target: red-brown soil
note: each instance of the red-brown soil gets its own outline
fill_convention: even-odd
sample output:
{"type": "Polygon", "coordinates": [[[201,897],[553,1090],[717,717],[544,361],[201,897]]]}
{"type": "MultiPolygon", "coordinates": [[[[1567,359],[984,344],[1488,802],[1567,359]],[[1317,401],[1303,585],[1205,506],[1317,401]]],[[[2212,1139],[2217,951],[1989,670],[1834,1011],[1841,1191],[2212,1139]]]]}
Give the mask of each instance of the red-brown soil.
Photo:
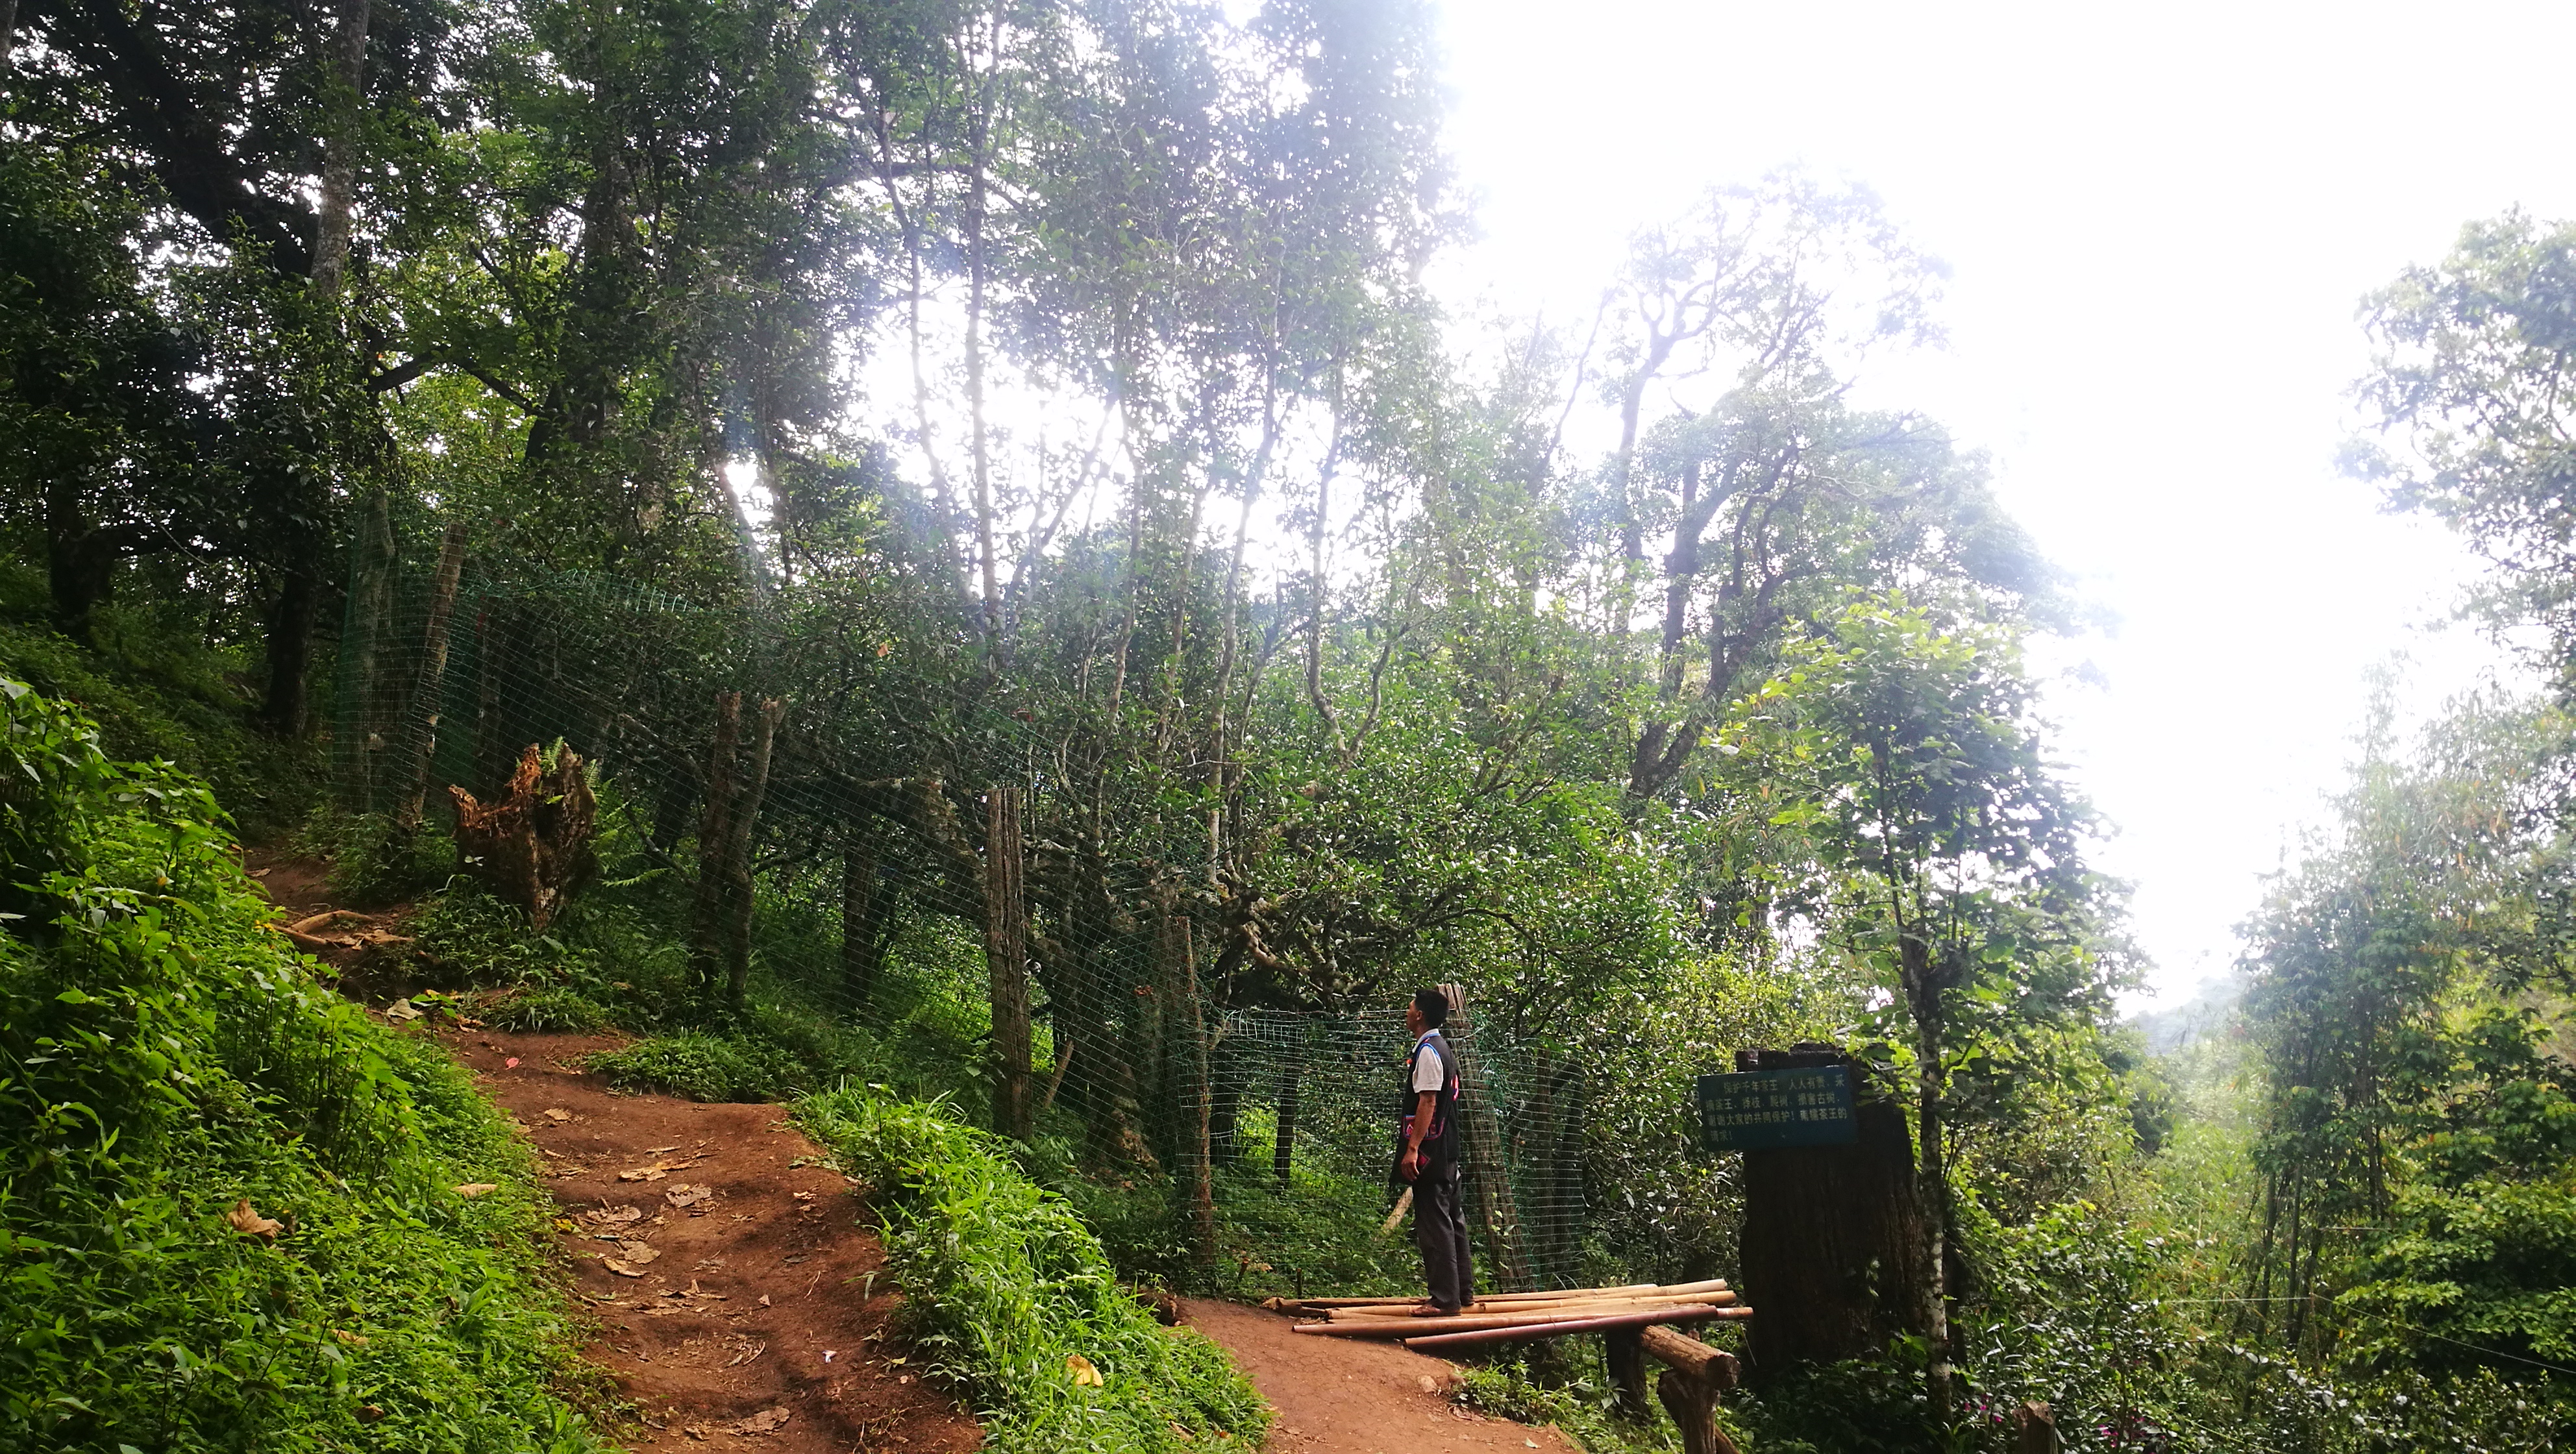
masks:
{"type": "Polygon", "coordinates": [[[636,1444],[667,1447],[710,1441],[795,1454],[859,1450],[935,1454],[976,1448],[977,1425],[922,1380],[887,1324],[900,1299],[870,1281],[884,1263],[878,1239],[858,1223],[864,1210],[848,1180],[818,1164],[817,1149],[786,1124],[780,1106],[696,1104],[656,1095],[613,1095],[579,1060],[615,1042],[600,1037],[507,1034],[467,1028],[442,1035],[490,1096],[529,1130],[562,1211],[557,1239],[573,1268],[576,1290],[600,1326],[585,1355],[610,1372],[641,1415],[636,1444]]]}
{"type": "Polygon", "coordinates": [[[1462,1452],[1577,1454],[1577,1447],[1551,1426],[1537,1429],[1467,1411],[1447,1398],[1457,1371],[1452,1364],[1389,1343],[1295,1333],[1289,1316],[1216,1300],[1183,1300],[1188,1322],[1222,1345],[1278,1412],[1266,1449],[1274,1454],[1451,1454],[1462,1452]]]}

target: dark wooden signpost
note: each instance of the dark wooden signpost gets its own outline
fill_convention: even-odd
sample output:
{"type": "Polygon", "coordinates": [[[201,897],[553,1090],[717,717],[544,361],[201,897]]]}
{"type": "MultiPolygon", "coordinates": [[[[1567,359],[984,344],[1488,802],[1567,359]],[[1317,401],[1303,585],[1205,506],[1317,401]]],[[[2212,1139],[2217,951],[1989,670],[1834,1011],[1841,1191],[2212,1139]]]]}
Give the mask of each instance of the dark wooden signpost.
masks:
{"type": "Polygon", "coordinates": [[[1695,1087],[1704,1149],[1714,1153],[1806,1146],[1847,1145],[1857,1140],[1857,1123],[1849,1069],[1839,1063],[1818,1066],[1699,1076],[1695,1087]]]}
{"type": "Polygon", "coordinates": [[[1697,1094],[1704,1142],[1712,1152],[1741,1152],[1745,1213],[1740,1248],[1741,1284],[1747,1303],[1762,1311],[1750,1324],[1748,1374],[1769,1379],[1803,1364],[1836,1361],[1881,1352],[1898,1332],[1920,1332],[1915,1296],[1924,1242],[1914,1190],[1912,1140],[1902,1107],[1837,1046],[1801,1043],[1789,1048],[1739,1051],[1736,1074],[1701,1076],[1697,1094]]]}

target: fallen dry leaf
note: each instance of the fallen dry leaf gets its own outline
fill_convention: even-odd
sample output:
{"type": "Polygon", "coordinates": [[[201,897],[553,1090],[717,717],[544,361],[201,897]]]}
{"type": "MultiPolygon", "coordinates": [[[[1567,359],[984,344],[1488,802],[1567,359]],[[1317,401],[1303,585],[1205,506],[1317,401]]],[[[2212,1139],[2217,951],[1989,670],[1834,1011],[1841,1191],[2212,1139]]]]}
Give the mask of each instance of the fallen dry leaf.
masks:
{"type": "Polygon", "coordinates": [[[759,1299],[759,1306],[763,1307],[767,1307],[771,1306],[771,1302],[770,1297],[766,1294],[762,1294],[759,1299]]]}
{"type": "Polygon", "coordinates": [[[640,1241],[627,1240],[619,1242],[619,1253],[622,1260],[631,1265],[641,1267],[659,1259],[662,1254],[660,1250],[640,1241]]]}
{"type": "Polygon", "coordinates": [[[484,1195],[498,1189],[497,1184],[485,1183],[459,1184],[453,1188],[457,1194],[470,1199],[484,1195]]]}
{"type": "Polygon", "coordinates": [[[1439,1392],[1439,1382],[1431,1376],[1423,1375],[1418,1378],[1418,1384],[1421,1391],[1428,1394],[1439,1392]]]}
{"type": "Polygon", "coordinates": [[[547,1108],[542,1113],[548,1120],[556,1122],[567,1122],[573,1119],[572,1112],[562,1108],[547,1108]]]}
{"type": "Polygon", "coordinates": [[[370,1340],[365,1336],[341,1329],[333,1329],[333,1336],[344,1344],[350,1346],[365,1346],[370,1340]]]}
{"type": "Polygon", "coordinates": [[[604,1225],[620,1225],[638,1220],[643,1216],[641,1209],[631,1205],[605,1206],[588,1212],[587,1217],[594,1222],[604,1225]]]}
{"type": "Polygon", "coordinates": [[[681,1149],[678,1144],[671,1145],[646,1148],[647,1154],[661,1154],[681,1149]]]}
{"type": "Polygon", "coordinates": [[[687,1208],[710,1200],[714,1194],[712,1187],[703,1184],[697,1185],[680,1183],[665,1191],[665,1200],[674,1208],[687,1208]]]}
{"type": "Polygon", "coordinates": [[[626,1170],[618,1173],[618,1180],[630,1182],[648,1182],[661,1180],[670,1168],[664,1165],[657,1164],[650,1167],[626,1170]]]}
{"type": "Polygon", "coordinates": [[[383,1013],[390,1020],[402,1023],[407,1023],[422,1018],[422,1012],[407,999],[399,999],[387,1006],[383,1013]]]}
{"type": "Polygon", "coordinates": [[[1080,1354],[1068,1354],[1065,1359],[1065,1365],[1077,1387],[1101,1387],[1105,1382],[1094,1364],[1080,1354]]]}
{"type": "Polygon", "coordinates": [[[732,1426],[730,1431],[738,1436],[753,1436],[769,1434],[784,1426],[790,1419],[790,1411],[783,1406],[772,1408],[751,1416],[732,1426]]]}
{"type": "Polygon", "coordinates": [[[361,1422],[373,1422],[385,1418],[385,1411],[379,1406],[372,1404],[361,1405],[357,1412],[357,1416],[361,1422]]]}
{"type": "Polygon", "coordinates": [[[283,1227],[281,1221],[261,1216],[254,1211],[247,1199],[241,1199],[226,1213],[226,1219],[240,1234],[274,1240],[283,1227]]]}
{"type": "Polygon", "coordinates": [[[624,1264],[613,1258],[603,1257],[603,1263],[612,1273],[629,1278],[640,1278],[645,1275],[641,1270],[624,1264]]]}

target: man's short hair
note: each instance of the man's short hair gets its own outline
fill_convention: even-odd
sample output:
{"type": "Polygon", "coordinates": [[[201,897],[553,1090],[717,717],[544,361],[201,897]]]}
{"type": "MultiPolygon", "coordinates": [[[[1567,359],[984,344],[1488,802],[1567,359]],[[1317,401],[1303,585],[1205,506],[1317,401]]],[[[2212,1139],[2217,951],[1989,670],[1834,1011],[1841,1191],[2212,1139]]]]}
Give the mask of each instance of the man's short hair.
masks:
{"type": "Polygon", "coordinates": [[[1450,1006],[1446,995],[1436,988],[1427,988],[1416,991],[1411,1002],[1421,1016],[1426,1026],[1432,1028],[1442,1027],[1448,1017],[1450,1006]]]}

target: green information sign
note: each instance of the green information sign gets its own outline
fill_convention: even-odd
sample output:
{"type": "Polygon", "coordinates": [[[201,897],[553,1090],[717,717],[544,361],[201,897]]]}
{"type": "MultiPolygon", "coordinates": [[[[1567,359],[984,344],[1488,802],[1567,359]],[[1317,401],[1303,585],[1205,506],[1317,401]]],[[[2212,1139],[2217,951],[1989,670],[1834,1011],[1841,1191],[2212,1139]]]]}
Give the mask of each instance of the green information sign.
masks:
{"type": "Polygon", "coordinates": [[[1854,1103],[1846,1067],[1832,1066],[1699,1076],[1695,1087],[1704,1147],[1711,1152],[1738,1151],[1851,1143],[1857,1137],[1854,1103]]]}

